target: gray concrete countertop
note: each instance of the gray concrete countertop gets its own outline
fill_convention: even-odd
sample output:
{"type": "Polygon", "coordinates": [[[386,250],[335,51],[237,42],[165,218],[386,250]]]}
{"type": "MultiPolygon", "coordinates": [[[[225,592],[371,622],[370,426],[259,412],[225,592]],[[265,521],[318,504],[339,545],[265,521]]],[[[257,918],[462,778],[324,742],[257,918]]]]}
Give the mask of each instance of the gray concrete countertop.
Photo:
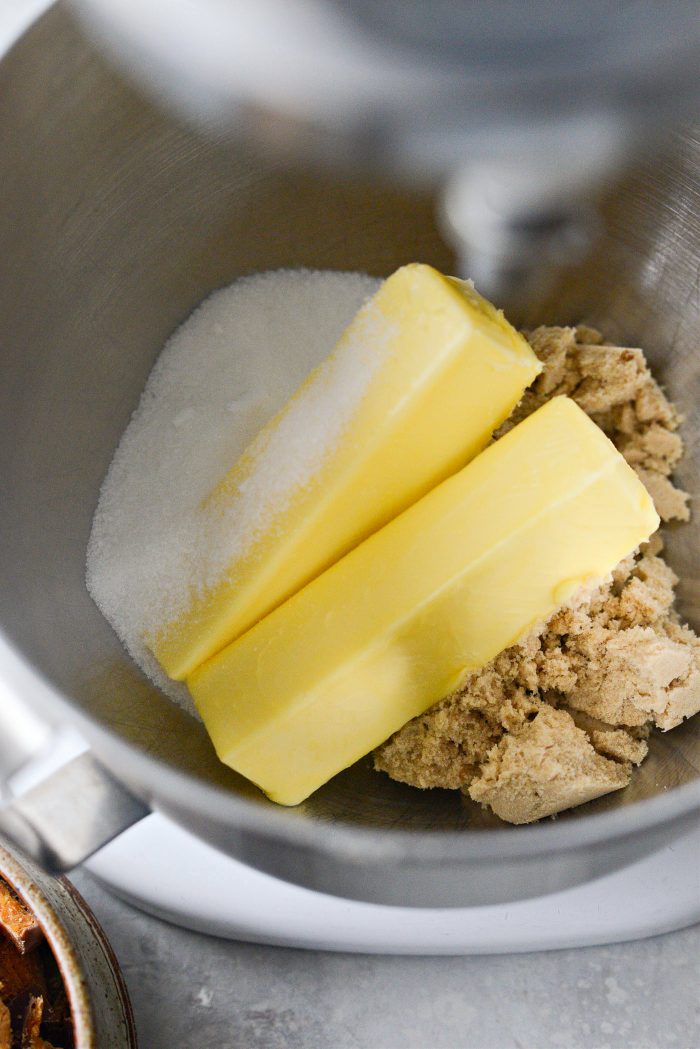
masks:
{"type": "Polygon", "coordinates": [[[698,1049],[700,1045],[700,926],[639,942],[607,947],[497,957],[407,958],[309,952],[229,942],[182,930],[137,912],[105,892],[89,875],[79,872],[72,878],[103,924],[120,961],[131,994],[142,1049],[414,1049],[698,1049]]]}

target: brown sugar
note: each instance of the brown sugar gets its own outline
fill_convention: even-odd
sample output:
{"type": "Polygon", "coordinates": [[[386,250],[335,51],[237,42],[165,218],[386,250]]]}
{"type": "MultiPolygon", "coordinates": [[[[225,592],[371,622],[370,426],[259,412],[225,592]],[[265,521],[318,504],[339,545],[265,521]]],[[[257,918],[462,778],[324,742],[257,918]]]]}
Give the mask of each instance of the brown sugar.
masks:
{"type": "Polygon", "coordinates": [[[591,340],[602,336],[588,328],[540,327],[528,335],[532,347],[544,365],[543,371],[526,393],[521,403],[495,436],[500,436],[552,397],[561,394],[571,397],[607,434],[647,486],[663,521],[674,519],[688,520],[688,495],[673,484],[668,478],[682,456],[683,446],[678,431],[681,420],[678,412],[651,375],[642,350],[605,345],[591,340]]]}
{"type": "Polygon", "coordinates": [[[569,713],[544,704],[532,721],[526,721],[516,732],[507,734],[487,755],[478,777],[472,781],[469,792],[472,799],[487,805],[502,819],[515,824],[528,823],[597,798],[627,785],[630,778],[630,766],[601,756],[594,748],[585,732],[578,728],[569,713]]]}
{"type": "MultiPolygon", "coordinates": [[[[549,620],[464,681],[460,689],[406,725],[375,752],[375,767],[393,778],[420,788],[459,789],[509,822],[530,822],[627,785],[633,767],[646,757],[649,728],[671,729],[700,709],[700,639],[679,621],[673,606],[677,578],[663,558],[663,540],[658,532],[642,549],[624,560],[598,588],[580,593],[549,620]]],[[[601,426],[645,483],[663,520],[688,519],[688,495],[675,486],[670,475],[682,456],[679,415],[649,372],[642,350],[607,346],[593,329],[548,327],[529,334],[531,345],[546,366],[497,437],[552,397],[563,393],[573,398],[601,426]]]]}

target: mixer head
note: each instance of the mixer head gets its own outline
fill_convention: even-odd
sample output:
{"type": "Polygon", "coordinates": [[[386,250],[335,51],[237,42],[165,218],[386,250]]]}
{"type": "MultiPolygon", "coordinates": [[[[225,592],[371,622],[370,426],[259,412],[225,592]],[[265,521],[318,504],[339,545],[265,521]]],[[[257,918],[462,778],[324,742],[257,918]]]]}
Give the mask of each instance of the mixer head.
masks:
{"type": "Polygon", "coordinates": [[[390,179],[437,186],[443,231],[454,246],[462,274],[473,277],[483,293],[512,308],[563,262],[582,255],[596,227],[595,197],[617,170],[653,148],[666,131],[697,107],[700,58],[700,13],[695,0],[572,0],[564,5],[547,0],[461,0],[239,0],[75,0],[95,32],[122,65],[201,123],[242,133],[275,151],[331,165],[345,173],[368,169],[390,179]]]}

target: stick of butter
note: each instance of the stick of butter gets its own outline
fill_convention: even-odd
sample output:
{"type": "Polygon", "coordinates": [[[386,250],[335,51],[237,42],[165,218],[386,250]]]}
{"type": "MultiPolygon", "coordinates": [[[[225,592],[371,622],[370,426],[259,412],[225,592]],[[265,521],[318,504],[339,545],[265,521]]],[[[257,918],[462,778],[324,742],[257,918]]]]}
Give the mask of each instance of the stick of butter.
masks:
{"type": "Polygon", "coordinates": [[[221,759],[260,786],[275,802],[294,805],[457,687],[467,671],[480,668],[571,597],[577,588],[601,579],[658,527],[659,520],[645,487],[605,435],[571,399],[554,398],[424,498],[371,537],[188,678],[189,687],[221,759]]]}
{"type": "Polygon", "coordinates": [[[345,331],[330,357],[311,374],[283,410],[266,426],[206,502],[203,512],[220,516],[238,543],[214,584],[191,596],[188,608],[147,640],[165,671],[180,680],[371,534],[476,455],[517,403],[542,366],[523,337],[465,282],[443,276],[426,264],[404,266],[386,280],[345,331]]]}

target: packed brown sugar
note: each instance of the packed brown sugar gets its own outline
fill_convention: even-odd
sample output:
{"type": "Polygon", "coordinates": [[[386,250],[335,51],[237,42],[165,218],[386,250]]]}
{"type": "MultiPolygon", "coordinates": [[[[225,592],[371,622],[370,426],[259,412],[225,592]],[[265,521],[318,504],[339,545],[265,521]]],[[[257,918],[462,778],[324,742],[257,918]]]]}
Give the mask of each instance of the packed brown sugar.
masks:
{"type": "MultiPolygon", "coordinates": [[[[646,757],[651,728],[671,729],[700,708],[700,640],[674,611],[675,574],[664,559],[662,533],[657,533],[640,551],[624,560],[602,586],[579,595],[550,619],[465,681],[462,687],[425,714],[406,725],[374,753],[375,768],[416,787],[460,790],[511,823],[528,823],[628,785],[634,768],[646,757]]],[[[567,394],[580,405],[613,441],[646,485],[664,522],[689,520],[688,495],[674,484],[671,475],[683,455],[679,414],[650,374],[642,350],[606,345],[598,332],[589,328],[540,327],[527,337],[545,368],[501,431],[507,430],[554,395],[567,394]]]]}

